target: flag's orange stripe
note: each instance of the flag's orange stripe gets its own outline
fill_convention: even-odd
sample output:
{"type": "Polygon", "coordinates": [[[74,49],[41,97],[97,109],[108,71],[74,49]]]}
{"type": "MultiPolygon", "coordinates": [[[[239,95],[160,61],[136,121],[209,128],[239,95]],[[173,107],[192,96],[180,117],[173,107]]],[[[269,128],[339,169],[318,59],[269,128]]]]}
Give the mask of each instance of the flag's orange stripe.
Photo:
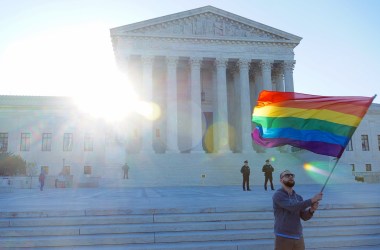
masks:
{"type": "Polygon", "coordinates": [[[282,107],[295,108],[306,109],[310,109],[329,110],[341,113],[357,116],[362,118],[365,114],[366,113],[366,109],[358,108],[357,102],[351,103],[353,102],[349,102],[343,101],[345,102],[330,101],[312,102],[304,101],[300,101],[288,100],[290,101],[285,101],[276,103],[272,103],[268,105],[271,106],[282,107]]]}
{"type": "Polygon", "coordinates": [[[324,96],[311,95],[291,92],[287,92],[267,91],[265,90],[260,93],[260,95],[258,99],[257,106],[275,105],[279,106],[301,108],[309,108],[307,105],[310,104],[310,108],[314,109],[328,109],[334,111],[355,115],[363,117],[365,113],[363,110],[356,110],[361,107],[366,108],[367,109],[372,102],[373,98],[367,97],[360,97],[356,96],[348,97],[324,96]],[[280,103],[285,103],[286,101],[287,105],[280,103]]]}

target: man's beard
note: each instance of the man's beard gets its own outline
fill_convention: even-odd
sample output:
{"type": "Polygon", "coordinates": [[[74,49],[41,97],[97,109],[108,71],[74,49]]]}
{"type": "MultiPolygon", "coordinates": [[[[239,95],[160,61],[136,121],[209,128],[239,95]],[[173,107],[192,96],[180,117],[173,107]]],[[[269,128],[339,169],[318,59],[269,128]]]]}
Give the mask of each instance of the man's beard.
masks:
{"type": "Polygon", "coordinates": [[[293,187],[295,185],[295,181],[284,181],[284,185],[288,187],[293,187]]]}

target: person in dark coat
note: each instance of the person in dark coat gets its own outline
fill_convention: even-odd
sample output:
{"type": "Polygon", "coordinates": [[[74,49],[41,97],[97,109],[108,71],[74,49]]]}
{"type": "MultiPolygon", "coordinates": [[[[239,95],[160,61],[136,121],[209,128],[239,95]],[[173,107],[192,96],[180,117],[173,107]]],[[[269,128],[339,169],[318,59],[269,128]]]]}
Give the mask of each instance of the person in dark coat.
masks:
{"type": "Polygon", "coordinates": [[[251,189],[249,187],[250,170],[250,167],[248,166],[248,162],[249,161],[245,160],[243,165],[240,171],[242,173],[243,177],[243,184],[242,182],[243,187],[243,191],[251,191],[251,189]]]}
{"type": "Polygon", "coordinates": [[[41,171],[40,176],[39,174],[40,189],[42,192],[43,190],[45,179],[45,175],[44,171],[41,171]]]}
{"type": "Polygon", "coordinates": [[[270,181],[271,189],[272,190],[274,190],[273,179],[272,173],[274,172],[274,168],[273,167],[270,163],[269,159],[267,159],[265,164],[262,168],[262,172],[264,172],[265,179],[264,186],[265,190],[267,190],[267,184],[268,180],[270,181]]]}
{"type": "Polygon", "coordinates": [[[128,179],[128,176],[129,166],[126,162],[122,167],[124,175],[123,174],[123,179],[128,179]]]}

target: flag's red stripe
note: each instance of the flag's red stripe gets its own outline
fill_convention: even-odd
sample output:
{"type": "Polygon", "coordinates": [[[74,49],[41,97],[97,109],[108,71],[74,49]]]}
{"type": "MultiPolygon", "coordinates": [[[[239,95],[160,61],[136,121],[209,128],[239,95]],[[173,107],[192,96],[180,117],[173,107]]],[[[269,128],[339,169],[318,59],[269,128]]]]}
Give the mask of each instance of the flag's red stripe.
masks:
{"type": "MultiPolygon", "coordinates": [[[[278,105],[282,106],[281,102],[288,107],[303,108],[328,109],[344,113],[353,114],[352,112],[356,113],[358,111],[349,111],[350,107],[351,108],[356,110],[359,107],[363,107],[368,108],[371,103],[373,98],[356,96],[349,97],[349,96],[342,97],[336,96],[322,96],[312,95],[290,92],[283,92],[269,91],[264,90],[260,94],[257,105],[258,107],[266,105],[278,105]],[[346,107],[344,106],[349,105],[346,107]]],[[[359,116],[362,117],[366,113],[362,114],[359,110],[359,116]]]]}
{"type": "Polygon", "coordinates": [[[281,102],[268,104],[268,106],[273,106],[293,108],[308,109],[330,110],[333,111],[351,115],[354,115],[362,118],[365,114],[365,110],[358,108],[358,106],[363,106],[368,105],[368,99],[365,104],[364,101],[356,101],[354,100],[349,102],[347,101],[324,101],[326,100],[318,101],[316,100],[312,102],[306,101],[300,101],[288,100],[281,102]]]}

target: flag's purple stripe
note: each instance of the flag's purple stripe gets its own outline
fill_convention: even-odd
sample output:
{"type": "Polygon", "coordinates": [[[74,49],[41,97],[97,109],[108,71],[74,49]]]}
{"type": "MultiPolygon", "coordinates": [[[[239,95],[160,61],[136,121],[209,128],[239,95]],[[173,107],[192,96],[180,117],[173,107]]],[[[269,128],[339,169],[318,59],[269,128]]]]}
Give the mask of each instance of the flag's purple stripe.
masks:
{"type": "Polygon", "coordinates": [[[318,154],[327,155],[340,158],[345,148],[336,144],[329,143],[317,141],[308,141],[294,140],[287,138],[276,138],[266,139],[261,137],[258,127],[257,129],[256,127],[252,133],[252,137],[255,142],[256,143],[264,147],[270,148],[273,147],[287,145],[291,145],[300,148],[308,150],[318,154]]]}

